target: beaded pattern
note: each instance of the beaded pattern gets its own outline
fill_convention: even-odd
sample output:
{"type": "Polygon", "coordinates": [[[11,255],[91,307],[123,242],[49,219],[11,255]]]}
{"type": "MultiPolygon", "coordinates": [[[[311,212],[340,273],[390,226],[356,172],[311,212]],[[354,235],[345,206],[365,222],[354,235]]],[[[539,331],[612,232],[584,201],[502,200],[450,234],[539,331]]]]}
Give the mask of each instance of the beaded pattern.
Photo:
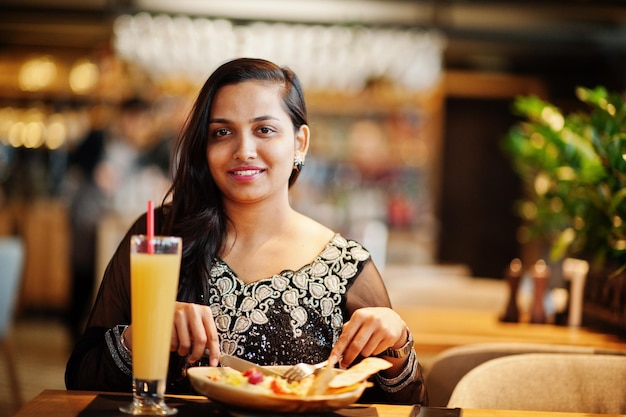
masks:
{"type": "Polygon", "coordinates": [[[119,325],[108,330],[105,334],[105,340],[109,351],[117,367],[127,375],[132,375],[132,360],[129,351],[124,344],[121,335],[128,325],[119,325]]]}
{"type": "Polygon", "coordinates": [[[397,377],[391,378],[386,378],[378,374],[375,376],[382,390],[388,393],[395,393],[405,388],[414,382],[415,382],[418,370],[418,359],[415,350],[412,348],[408,359],[404,369],[397,377]]]}
{"type": "Polygon", "coordinates": [[[262,365],[290,364],[303,361],[313,363],[326,359],[340,334],[344,319],[345,294],[370,254],[359,244],[336,234],[314,261],[296,271],[286,270],[274,276],[247,284],[240,280],[232,269],[220,259],[215,259],[210,275],[210,289],[208,303],[212,310],[220,337],[222,352],[238,356],[262,365]]]}

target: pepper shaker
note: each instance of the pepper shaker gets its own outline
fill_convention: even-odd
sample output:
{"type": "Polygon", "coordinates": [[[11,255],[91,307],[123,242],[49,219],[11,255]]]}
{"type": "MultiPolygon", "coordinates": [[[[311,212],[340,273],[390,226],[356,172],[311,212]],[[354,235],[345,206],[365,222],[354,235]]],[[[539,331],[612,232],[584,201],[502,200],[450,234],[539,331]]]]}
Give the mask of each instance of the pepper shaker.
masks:
{"type": "Polygon", "coordinates": [[[550,273],[549,268],[544,260],[540,258],[534,265],[532,270],[533,286],[533,296],[530,315],[530,322],[543,324],[547,322],[544,304],[545,295],[547,290],[549,274],[550,273]]]}
{"type": "Polygon", "coordinates": [[[505,275],[509,288],[509,297],[504,314],[501,316],[500,321],[505,322],[519,322],[519,308],[517,298],[523,269],[521,260],[519,258],[515,258],[510,263],[506,271],[505,275]]]}

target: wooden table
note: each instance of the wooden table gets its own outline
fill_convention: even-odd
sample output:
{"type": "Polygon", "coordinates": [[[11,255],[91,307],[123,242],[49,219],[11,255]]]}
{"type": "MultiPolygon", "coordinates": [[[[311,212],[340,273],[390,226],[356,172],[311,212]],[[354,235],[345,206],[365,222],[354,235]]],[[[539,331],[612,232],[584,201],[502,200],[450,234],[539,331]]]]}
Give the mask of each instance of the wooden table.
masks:
{"type": "MultiPolygon", "coordinates": [[[[99,393],[95,392],[52,390],[45,390],[21,408],[13,417],[76,417],[89,406],[99,393]]],[[[504,410],[484,410],[462,409],[462,417],[609,417],[612,415],[604,414],[568,413],[504,410]]],[[[409,417],[411,406],[391,405],[382,405],[378,404],[369,406],[374,408],[378,417],[409,417]]],[[[208,405],[211,403],[203,397],[191,396],[175,396],[182,399],[208,405]]],[[[92,410],[93,416],[98,415],[97,410],[92,410]]],[[[107,416],[112,414],[104,412],[100,416],[107,416]]],[[[183,413],[179,413],[180,417],[185,417],[183,413]]],[[[120,417],[125,415],[120,412],[120,417]]]]}
{"type": "Polygon", "coordinates": [[[402,306],[395,309],[401,315],[413,333],[418,354],[433,355],[455,346],[475,343],[514,342],[557,344],[577,346],[589,346],[601,349],[606,349],[626,351],[626,341],[612,334],[608,334],[582,327],[571,327],[546,324],[514,323],[504,323],[499,321],[498,316],[491,311],[474,309],[463,309],[427,307],[412,307],[402,306]]]}

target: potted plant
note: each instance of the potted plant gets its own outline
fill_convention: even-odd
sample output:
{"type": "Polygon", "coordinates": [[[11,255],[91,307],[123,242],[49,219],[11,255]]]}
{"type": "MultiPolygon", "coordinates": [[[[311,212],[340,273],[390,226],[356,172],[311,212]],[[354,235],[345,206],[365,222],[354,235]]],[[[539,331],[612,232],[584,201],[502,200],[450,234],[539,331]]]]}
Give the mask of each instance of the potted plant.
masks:
{"type": "Polygon", "coordinates": [[[510,129],[503,143],[505,152],[510,156],[514,170],[522,180],[525,188],[524,197],[515,205],[523,221],[522,235],[528,241],[539,241],[547,243],[551,262],[558,262],[567,257],[583,258],[591,264],[584,295],[586,316],[597,316],[626,328],[626,107],[623,96],[600,87],[592,89],[578,87],[575,94],[586,110],[565,114],[557,107],[535,96],[518,97],[514,102],[514,110],[522,119],[510,129]]]}

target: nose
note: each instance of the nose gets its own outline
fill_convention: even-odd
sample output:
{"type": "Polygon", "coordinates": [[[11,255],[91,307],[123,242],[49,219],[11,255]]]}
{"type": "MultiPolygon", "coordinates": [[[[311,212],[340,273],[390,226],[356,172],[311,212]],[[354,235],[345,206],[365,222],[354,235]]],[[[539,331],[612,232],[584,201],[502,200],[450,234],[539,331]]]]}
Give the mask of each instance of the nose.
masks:
{"type": "Polygon", "coordinates": [[[233,154],[233,159],[242,160],[248,160],[256,158],[257,154],[256,149],[256,144],[254,140],[250,135],[243,134],[238,137],[233,154]]]}

